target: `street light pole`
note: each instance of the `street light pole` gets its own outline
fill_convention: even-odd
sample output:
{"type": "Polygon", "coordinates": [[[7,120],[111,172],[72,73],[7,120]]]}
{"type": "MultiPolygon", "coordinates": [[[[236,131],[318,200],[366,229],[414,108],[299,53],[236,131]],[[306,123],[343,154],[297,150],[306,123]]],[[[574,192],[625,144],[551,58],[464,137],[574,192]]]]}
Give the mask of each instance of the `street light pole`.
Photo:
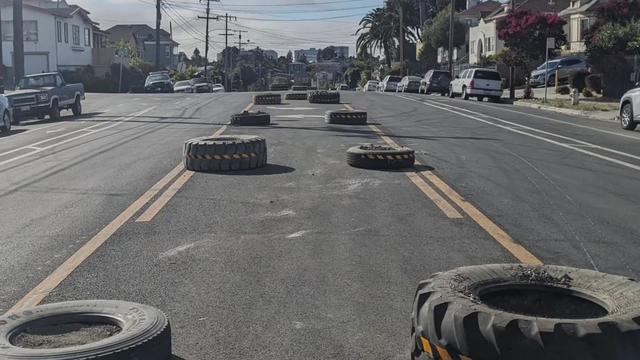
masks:
{"type": "Polygon", "coordinates": [[[449,36],[448,59],[448,68],[449,72],[453,77],[453,47],[454,31],[455,9],[455,0],[451,0],[451,5],[449,31],[449,36]]]}

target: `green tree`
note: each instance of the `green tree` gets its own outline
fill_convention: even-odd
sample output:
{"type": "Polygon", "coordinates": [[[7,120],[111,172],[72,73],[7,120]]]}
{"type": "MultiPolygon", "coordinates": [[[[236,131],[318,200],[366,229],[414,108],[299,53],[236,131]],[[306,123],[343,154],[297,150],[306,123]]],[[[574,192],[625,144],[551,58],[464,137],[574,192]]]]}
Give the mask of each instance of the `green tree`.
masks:
{"type": "MultiPolygon", "coordinates": [[[[420,52],[421,59],[425,61],[428,68],[432,68],[436,66],[437,58],[437,49],[442,47],[448,50],[449,40],[449,32],[450,26],[449,22],[450,12],[450,6],[447,6],[438,13],[434,18],[430,19],[426,22],[422,33],[423,43],[420,52]]],[[[466,40],[466,26],[456,18],[454,20],[454,39],[453,46],[458,47],[464,44],[466,40]]]]}
{"type": "Polygon", "coordinates": [[[344,77],[346,81],[350,88],[354,88],[357,87],[362,77],[362,70],[360,67],[356,66],[352,66],[347,69],[344,74],[344,77]]]}
{"type": "Polygon", "coordinates": [[[293,61],[293,55],[291,50],[290,50],[287,52],[286,59],[288,62],[288,63],[292,63],[293,61]]]}
{"type": "Polygon", "coordinates": [[[195,48],[192,55],[191,59],[191,63],[195,66],[197,67],[201,67],[205,65],[206,61],[207,60],[203,57],[202,57],[200,52],[198,48],[195,48]]]}
{"type": "Polygon", "coordinates": [[[241,82],[241,87],[240,85],[241,90],[245,91],[258,80],[258,76],[255,71],[253,67],[243,62],[242,62],[236,66],[232,72],[232,76],[237,79],[241,82]]]}
{"type": "Polygon", "coordinates": [[[337,57],[337,53],[334,46],[329,46],[319,51],[317,57],[318,57],[318,61],[327,60],[325,61],[335,60],[337,57]]]}

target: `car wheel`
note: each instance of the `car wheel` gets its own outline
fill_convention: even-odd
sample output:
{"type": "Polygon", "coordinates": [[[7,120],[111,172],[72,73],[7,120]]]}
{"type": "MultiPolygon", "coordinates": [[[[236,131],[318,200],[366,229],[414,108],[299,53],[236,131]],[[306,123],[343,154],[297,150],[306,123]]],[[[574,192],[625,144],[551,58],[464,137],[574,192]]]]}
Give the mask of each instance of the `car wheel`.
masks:
{"type": "Polygon", "coordinates": [[[58,105],[58,101],[56,100],[52,103],[52,107],[51,105],[49,116],[52,121],[59,121],[61,117],[60,114],[60,109],[58,105]]]}
{"type": "Polygon", "coordinates": [[[81,101],[79,97],[77,97],[72,108],[72,112],[74,116],[78,116],[82,115],[82,106],[81,101]]]}
{"type": "Polygon", "coordinates": [[[622,108],[620,115],[621,123],[623,129],[628,130],[633,130],[637,127],[637,123],[633,120],[634,118],[632,105],[630,103],[626,103],[622,108]]]}
{"type": "Polygon", "coordinates": [[[453,91],[453,87],[451,85],[449,88],[449,92],[448,94],[449,98],[454,98],[455,96],[453,91]]]}
{"type": "Polygon", "coordinates": [[[555,75],[550,75],[548,79],[548,86],[555,86],[555,75]]]}
{"type": "Polygon", "coordinates": [[[2,123],[0,126],[0,132],[10,132],[11,130],[12,123],[11,118],[9,112],[5,110],[2,123]]]}
{"type": "Polygon", "coordinates": [[[462,99],[467,100],[469,99],[469,94],[467,93],[467,89],[468,88],[464,87],[462,89],[462,99]]]}
{"type": "Polygon", "coordinates": [[[484,96],[479,96],[478,95],[477,100],[480,102],[484,101],[484,96]]]}

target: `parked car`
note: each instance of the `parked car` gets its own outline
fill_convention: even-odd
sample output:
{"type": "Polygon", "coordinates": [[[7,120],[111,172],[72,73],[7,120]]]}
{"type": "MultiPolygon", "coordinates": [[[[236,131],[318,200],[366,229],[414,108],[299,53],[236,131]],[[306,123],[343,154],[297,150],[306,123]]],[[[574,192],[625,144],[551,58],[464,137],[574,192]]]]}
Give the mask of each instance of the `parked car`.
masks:
{"type": "Polygon", "coordinates": [[[377,91],[379,83],[379,81],[373,80],[368,80],[363,89],[363,91],[367,92],[372,91],[377,91]]]}
{"type": "Polygon", "coordinates": [[[221,84],[213,84],[212,87],[212,92],[215,93],[224,93],[225,91],[225,87],[221,84]]]}
{"type": "Polygon", "coordinates": [[[547,72],[546,63],[544,63],[531,72],[530,77],[530,82],[532,86],[544,86],[546,77],[549,86],[555,85],[556,70],[557,71],[559,80],[562,81],[567,80],[571,74],[580,71],[589,71],[589,65],[584,59],[576,57],[566,57],[548,61],[548,74],[547,72]]]}
{"type": "Polygon", "coordinates": [[[61,74],[56,72],[44,73],[25,76],[18,81],[15,91],[7,93],[7,97],[9,101],[9,105],[13,112],[13,121],[16,125],[22,120],[29,117],[35,117],[42,119],[48,115],[53,122],[61,119],[60,110],[65,109],[71,110],[74,116],[78,116],[82,114],[82,102],[85,98],[85,94],[84,85],[80,83],[74,84],[67,84],[61,74]]]}
{"type": "Polygon", "coordinates": [[[212,84],[205,78],[195,78],[191,79],[192,86],[195,93],[207,93],[212,92],[212,84]]]}
{"type": "Polygon", "coordinates": [[[149,73],[146,79],[144,88],[146,93],[172,93],[174,90],[171,80],[168,73],[162,72],[149,73]]]}
{"type": "Polygon", "coordinates": [[[336,90],[343,91],[349,90],[349,86],[346,84],[340,84],[338,85],[336,90]]]}
{"type": "Polygon", "coordinates": [[[379,85],[379,86],[378,90],[383,92],[396,91],[398,84],[402,79],[400,76],[397,76],[387,75],[379,85]]]}
{"type": "Polygon", "coordinates": [[[179,81],[174,84],[173,89],[174,87],[174,92],[179,93],[193,93],[193,87],[191,81],[179,81]]]}
{"type": "Polygon", "coordinates": [[[640,121],[640,83],[636,83],[636,87],[626,92],[621,98],[619,111],[622,128],[626,130],[635,130],[635,129],[640,121]]]}
{"type": "Polygon", "coordinates": [[[471,97],[475,97],[480,101],[487,97],[494,101],[498,101],[502,96],[502,80],[500,75],[496,70],[479,68],[477,69],[469,69],[464,71],[451,82],[449,88],[449,96],[453,98],[456,94],[460,94],[465,101],[471,97]]]}
{"type": "Polygon", "coordinates": [[[2,114],[0,124],[0,133],[7,133],[11,131],[12,123],[12,118],[9,105],[9,101],[7,97],[3,95],[0,95],[0,113],[2,114]]]}
{"type": "Polygon", "coordinates": [[[415,92],[417,93],[419,91],[421,78],[417,76],[404,76],[396,88],[396,92],[415,92]]]}
{"type": "Polygon", "coordinates": [[[438,70],[429,70],[425,75],[421,82],[419,93],[423,93],[428,94],[434,92],[443,95],[447,94],[449,90],[449,86],[451,81],[451,75],[448,71],[438,70]]]}

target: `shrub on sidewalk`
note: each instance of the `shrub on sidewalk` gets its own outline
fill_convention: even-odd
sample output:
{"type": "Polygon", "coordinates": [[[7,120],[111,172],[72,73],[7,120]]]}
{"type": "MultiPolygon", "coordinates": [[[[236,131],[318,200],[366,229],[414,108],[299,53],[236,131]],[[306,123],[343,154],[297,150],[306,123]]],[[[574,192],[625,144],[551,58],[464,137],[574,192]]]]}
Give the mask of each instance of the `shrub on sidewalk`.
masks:
{"type": "Polygon", "coordinates": [[[533,90],[529,82],[527,81],[523,94],[523,99],[532,99],[534,94],[533,95],[533,90]]]}
{"type": "Polygon", "coordinates": [[[582,95],[585,97],[589,98],[594,96],[592,92],[587,88],[585,88],[584,90],[583,88],[582,95]]]}
{"type": "Polygon", "coordinates": [[[560,86],[556,88],[556,93],[558,94],[565,95],[569,95],[571,91],[569,87],[567,86],[560,86]]]}
{"type": "Polygon", "coordinates": [[[602,76],[599,74],[593,74],[586,77],[586,87],[592,91],[598,94],[602,94],[602,76]]]}
{"type": "Polygon", "coordinates": [[[586,77],[590,74],[586,71],[582,70],[583,71],[578,71],[571,74],[569,78],[569,84],[571,88],[576,89],[581,93],[586,86],[586,77]]]}

